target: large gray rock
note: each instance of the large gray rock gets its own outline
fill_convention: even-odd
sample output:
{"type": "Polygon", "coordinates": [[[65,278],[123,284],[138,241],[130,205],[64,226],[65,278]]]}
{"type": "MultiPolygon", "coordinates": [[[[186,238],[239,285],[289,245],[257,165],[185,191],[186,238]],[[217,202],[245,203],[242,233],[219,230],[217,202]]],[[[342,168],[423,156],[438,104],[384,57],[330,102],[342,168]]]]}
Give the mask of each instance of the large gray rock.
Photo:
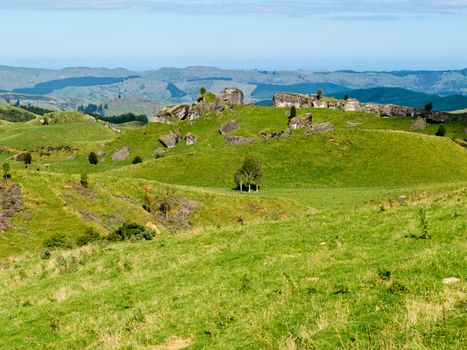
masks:
{"type": "Polygon", "coordinates": [[[244,101],[244,95],[241,89],[230,87],[232,88],[225,88],[222,92],[218,94],[217,99],[217,100],[220,104],[235,105],[243,105],[244,101]]]}
{"type": "Polygon", "coordinates": [[[124,147],[124,148],[119,150],[112,154],[112,160],[115,161],[122,161],[127,159],[130,155],[130,148],[128,147],[124,147]]]}
{"type": "Polygon", "coordinates": [[[240,125],[239,124],[236,120],[232,120],[224,124],[220,127],[219,132],[222,135],[224,135],[232,132],[238,129],[239,129],[240,125]]]}
{"type": "Polygon", "coordinates": [[[343,106],[343,110],[346,111],[361,111],[362,109],[362,107],[359,101],[355,99],[348,99],[343,106]]]}
{"type": "Polygon", "coordinates": [[[159,138],[160,143],[165,147],[168,148],[172,148],[180,141],[181,137],[178,133],[170,133],[159,138]]]}
{"type": "Polygon", "coordinates": [[[310,127],[312,128],[309,128],[307,133],[310,134],[319,134],[321,133],[333,131],[333,124],[329,122],[325,122],[323,123],[315,124],[310,127]]]}
{"type": "Polygon", "coordinates": [[[191,106],[189,105],[181,104],[183,105],[178,105],[164,108],[164,109],[160,111],[157,115],[157,117],[165,118],[172,117],[177,119],[182,120],[186,119],[190,110],[191,106]]]}
{"type": "Polygon", "coordinates": [[[273,106],[277,108],[289,108],[293,106],[297,108],[310,107],[309,101],[307,96],[298,94],[288,93],[276,93],[273,97],[273,106]]]}
{"type": "Polygon", "coordinates": [[[305,117],[298,117],[292,118],[289,122],[289,129],[299,129],[309,127],[312,125],[312,114],[310,113],[305,117]]]}
{"type": "Polygon", "coordinates": [[[314,101],[313,99],[312,106],[315,108],[328,108],[328,102],[326,100],[322,99],[315,99],[314,101]]]}
{"type": "Polygon", "coordinates": [[[255,138],[246,137],[242,136],[232,136],[226,135],[225,138],[228,142],[229,144],[233,145],[247,143],[255,141],[257,141],[257,139],[255,138]]]}
{"type": "Polygon", "coordinates": [[[176,125],[176,123],[167,119],[163,117],[157,116],[155,116],[151,118],[149,122],[152,123],[157,123],[169,125],[176,125]]]}

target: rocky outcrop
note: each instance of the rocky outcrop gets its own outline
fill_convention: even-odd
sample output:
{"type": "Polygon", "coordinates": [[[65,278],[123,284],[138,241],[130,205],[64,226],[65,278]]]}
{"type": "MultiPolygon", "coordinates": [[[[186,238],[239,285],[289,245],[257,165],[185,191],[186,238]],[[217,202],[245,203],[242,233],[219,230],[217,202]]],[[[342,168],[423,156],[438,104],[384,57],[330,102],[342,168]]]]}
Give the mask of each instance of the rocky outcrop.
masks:
{"type": "Polygon", "coordinates": [[[227,140],[229,144],[233,145],[247,143],[259,140],[257,138],[253,138],[241,136],[234,136],[224,135],[225,139],[227,140]]]}
{"type": "Polygon", "coordinates": [[[184,138],[185,142],[185,144],[189,146],[197,143],[197,138],[190,132],[186,134],[184,138]]]}
{"type": "Polygon", "coordinates": [[[167,148],[171,148],[175,147],[178,142],[179,142],[181,138],[180,134],[171,132],[173,133],[165,135],[159,138],[159,142],[165,147],[167,148]]]}
{"type": "Polygon", "coordinates": [[[130,149],[129,147],[125,147],[121,149],[112,154],[112,160],[115,161],[122,161],[127,159],[130,155],[130,149]]]}
{"type": "Polygon", "coordinates": [[[232,132],[238,129],[239,129],[240,125],[239,124],[236,120],[232,120],[222,125],[219,130],[218,130],[221,135],[224,135],[232,132]]]}
{"type": "Polygon", "coordinates": [[[244,96],[243,91],[237,88],[225,88],[217,97],[217,102],[221,104],[234,105],[243,105],[244,101],[244,96]]]}
{"type": "Polygon", "coordinates": [[[345,111],[361,111],[362,109],[362,107],[359,101],[355,99],[348,99],[343,105],[342,109],[345,111]]]}
{"type": "Polygon", "coordinates": [[[169,125],[176,125],[176,123],[167,119],[163,117],[157,116],[155,116],[150,119],[150,123],[157,123],[169,125]]]}
{"type": "Polygon", "coordinates": [[[307,132],[307,134],[320,134],[326,132],[334,131],[333,124],[329,122],[325,122],[323,123],[315,124],[310,127],[307,132]]]}
{"type": "Polygon", "coordinates": [[[201,103],[192,105],[186,104],[181,104],[164,108],[155,116],[150,119],[150,122],[155,122],[167,124],[171,124],[172,122],[167,120],[167,118],[175,118],[179,120],[194,120],[200,118],[203,112],[222,112],[227,107],[231,107],[237,105],[243,105],[244,101],[244,95],[241,89],[232,87],[230,88],[226,88],[216,96],[215,102],[211,103],[199,102],[201,103]]]}
{"type": "Polygon", "coordinates": [[[331,108],[350,112],[361,111],[377,114],[383,117],[408,117],[412,118],[421,117],[425,118],[428,123],[442,123],[452,121],[467,121],[467,113],[456,114],[438,111],[428,112],[419,109],[391,104],[366,103],[362,103],[355,99],[348,99],[346,102],[324,97],[318,100],[316,95],[307,95],[288,93],[276,93],[273,98],[273,106],[277,108],[289,108],[293,106],[297,108],[306,108],[310,107],[319,108],[331,108]]]}
{"type": "Polygon", "coordinates": [[[312,125],[312,118],[313,118],[311,113],[310,113],[305,117],[298,117],[292,118],[289,122],[288,127],[289,125],[289,129],[299,129],[309,127],[312,125]]]}
{"type": "Polygon", "coordinates": [[[307,96],[299,94],[287,93],[276,93],[273,97],[273,106],[277,108],[289,108],[293,106],[299,108],[310,107],[309,100],[307,96]]]}

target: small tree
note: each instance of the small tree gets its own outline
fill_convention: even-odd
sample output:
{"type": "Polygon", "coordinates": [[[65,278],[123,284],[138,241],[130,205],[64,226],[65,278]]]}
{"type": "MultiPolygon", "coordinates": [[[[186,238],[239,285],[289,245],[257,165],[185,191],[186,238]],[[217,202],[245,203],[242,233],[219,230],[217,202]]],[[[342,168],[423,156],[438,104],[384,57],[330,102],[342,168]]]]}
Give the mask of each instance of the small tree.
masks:
{"type": "Polygon", "coordinates": [[[294,118],[296,117],[297,113],[296,107],[293,105],[290,110],[289,119],[289,121],[294,118]]]}
{"type": "Polygon", "coordinates": [[[243,189],[244,179],[244,174],[242,169],[240,168],[239,170],[238,168],[234,175],[234,181],[237,186],[242,193],[243,189]]]}
{"type": "Polygon", "coordinates": [[[433,110],[433,106],[432,102],[428,102],[425,106],[424,108],[427,113],[428,111],[428,113],[432,111],[433,110]]]}
{"type": "Polygon", "coordinates": [[[144,162],[143,161],[142,157],[138,156],[135,156],[133,160],[132,159],[132,164],[136,164],[144,162]]]}
{"type": "Polygon", "coordinates": [[[241,168],[236,171],[240,173],[235,175],[236,179],[238,175],[242,175],[242,184],[245,183],[248,187],[248,192],[251,192],[251,187],[252,183],[256,183],[255,184],[256,191],[259,191],[259,186],[263,175],[261,166],[257,158],[250,156],[246,157],[241,168]]]}
{"type": "Polygon", "coordinates": [[[345,93],[344,98],[344,99],[346,102],[349,98],[349,94],[347,93],[345,93]]]}
{"type": "Polygon", "coordinates": [[[5,162],[2,166],[3,172],[3,178],[6,179],[11,178],[11,176],[10,172],[11,168],[9,163],[5,162]]]}
{"type": "Polygon", "coordinates": [[[81,174],[80,180],[80,184],[85,188],[87,188],[89,184],[88,182],[88,178],[87,174],[81,174]]]}
{"type": "Polygon", "coordinates": [[[32,155],[30,153],[26,153],[24,157],[24,164],[26,164],[27,165],[32,163],[32,155]]]}
{"type": "Polygon", "coordinates": [[[445,136],[446,132],[446,129],[444,125],[440,125],[436,133],[436,136],[445,136]]]}
{"type": "Polygon", "coordinates": [[[317,99],[320,100],[323,94],[323,90],[320,88],[318,88],[317,93],[317,99]]]}
{"type": "Polygon", "coordinates": [[[98,158],[95,152],[91,152],[88,157],[89,163],[93,165],[97,165],[98,163],[98,158]]]}
{"type": "Polygon", "coordinates": [[[201,87],[199,91],[200,95],[203,96],[205,95],[207,91],[205,87],[201,87]]]}

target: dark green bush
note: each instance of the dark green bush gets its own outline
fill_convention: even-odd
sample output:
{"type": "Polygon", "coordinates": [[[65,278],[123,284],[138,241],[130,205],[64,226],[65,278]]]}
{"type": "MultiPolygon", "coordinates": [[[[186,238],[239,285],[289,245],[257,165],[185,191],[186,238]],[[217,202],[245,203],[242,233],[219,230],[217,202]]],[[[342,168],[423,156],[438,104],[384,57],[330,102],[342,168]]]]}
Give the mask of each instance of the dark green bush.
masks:
{"type": "Polygon", "coordinates": [[[440,125],[436,133],[436,136],[445,136],[446,132],[446,129],[444,125],[440,125]]]}
{"type": "Polygon", "coordinates": [[[81,247],[86,245],[100,240],[102,238],[99,234],[95,229],[91,228],[87,228],[83,234],[79,236],[76,240],[76,245],[81,247]]]}
{"type": "Polygon", "coordinates": [[[134,241],[139,240],[151,240],[155,237],[155,232],[144,227],[144,226],[134,223],[130,222],[126,222],[111,233],[107,238],[111,241],[125,241],[130,240],[134,241]]]}
{"type": "Polygon", "coordinates": [[[98,163],[98,158],[96,154],[97,153],[91,152],[88,157],[89,163],[93,165],[97,165],[98,163]]]}
{"type": "Polygon", "coordinates": [[[73,245],[70,239],[66,237],[63,233],[56,233],[47,239],[42,243],[43,247],[52,248],[62,248],[67,249],[72,248],[73,245]]]}
{"type": "Polygon", "coordinates": [[[144,162],[143,161],[143,160],[140,156],[136,156],[136,158],[135,156],[132,162],[132,164],[136,164],[144,162]]]}

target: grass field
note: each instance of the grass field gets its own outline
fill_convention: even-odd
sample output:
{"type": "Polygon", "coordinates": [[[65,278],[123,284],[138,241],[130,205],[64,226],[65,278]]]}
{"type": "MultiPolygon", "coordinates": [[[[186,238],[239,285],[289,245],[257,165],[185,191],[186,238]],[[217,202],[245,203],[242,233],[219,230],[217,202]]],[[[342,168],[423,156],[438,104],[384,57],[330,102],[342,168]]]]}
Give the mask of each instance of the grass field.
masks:
{"type": "Polygon", "coordinates": [[[287,138],[263,140],[261,134],[287,129],[287,110],[264,107],[243,106],[172,126],[159,124],[123,125],[120,133],[80,114],[55,114],[52,125],[43,125],[37,120],[0,124],[0,161],[10,163],[12,179],[4,182],[1,192],[12,185],[21,187],[21,210],[10,218],[12,228],[0,233],[0,349],[390,349],[464,349],[466,317],[465,262],[467,215],[467,150],[452,139],[465,139],[465,122],[445,123],[446,137],[433,136],[439,126],[430,124],[424,131],[411,131],[411,120],[403,118],[387,119],[364,113],[309,109],[299,110],[299,116],[311,112],[315,123],[328,121],[334,123],[334,132],[308,136],[300,129],[287,138]],[[153,241],[126,243],[99,242],[84,247],[51,251],[51,259],[43,259],[41,245],[50,236],[61,232],[73,241],[90,226],[104,236],[126,221],[155,224],[161,231],[153,241]],[[259,193],[233,192],[233,174],[247,155],[255,155],[263,165],[264,179],[259,193]],[[162,220],[158,200],[168,191],[195,205],[183,226],[175,227],[162,220]],[[193,133],[200,141],[192,147],[182,142],[156,160],[153,154],[160,137],[170,132],[193,133]],[[217,131],[222,124],[234,118],[241,126],[231,134],[259,138],[253,143],[231,146],[217,131]],[[113,152],[129,146],[131,157],[122,161],[112,161],[113,152]],[[13,160],[15,155],[32,152],[32,165],[13,160]],[[88,155],[90,151],[103,153],[97,165],[89,164],[88,155]],[[88,174],[88,188],[81,186],[80,174],[88,174]],[[458,277],[458,283],[444,285],[443,278],[458,277]],[[131,164],[136,155],[143,157],[143,163],[131,164]],[[347,128],[347,122],[361,123],[355,128],[347,128]],[[152,200],[150,212],[142,206],[152,200]]]}

